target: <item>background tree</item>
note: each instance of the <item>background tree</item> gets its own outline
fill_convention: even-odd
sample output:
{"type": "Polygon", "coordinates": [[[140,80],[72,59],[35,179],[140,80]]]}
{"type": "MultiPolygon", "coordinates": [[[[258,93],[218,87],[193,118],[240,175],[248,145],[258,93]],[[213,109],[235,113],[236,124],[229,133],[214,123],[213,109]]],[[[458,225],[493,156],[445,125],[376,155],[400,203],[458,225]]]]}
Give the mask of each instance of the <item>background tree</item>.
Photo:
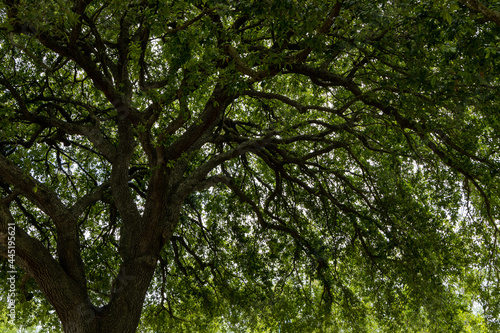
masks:
{"type": "Polygon", "coordinates": [[[18,268],[18,320],[33,321],[29,311],[49,316],[44,325],[54,331],[53,307],[65,332],[134,332],[139,330],[168,331],[280,330],[284,332],[385,331],[411,331],[456,332],[466,330],[498,329],[500,304],[498,239],[500,148],[499,90],[500,36],[494,3],[471,1],[230,1],[50,1],[4,0],[0,12],[0,126],[0,252],[8,265],[7,224],[16,223],[16,264],[18,268]]]}

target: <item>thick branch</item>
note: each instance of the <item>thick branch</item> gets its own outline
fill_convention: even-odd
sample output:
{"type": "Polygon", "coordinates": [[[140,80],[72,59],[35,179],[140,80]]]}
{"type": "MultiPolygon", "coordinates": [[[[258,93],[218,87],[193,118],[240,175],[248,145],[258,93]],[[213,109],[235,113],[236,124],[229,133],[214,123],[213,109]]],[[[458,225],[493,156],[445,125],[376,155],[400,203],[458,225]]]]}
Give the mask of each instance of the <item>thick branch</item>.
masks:
{"type": "Polygon", "coordinates": [[[77,218],[71,215],[70,211],[66,208],[57,195],[46,186],[27,175],[18,167],[10,161],[2,156],[0,156],[0,180],[12,185],[19,190],[33,203],[53,219],[58,236],[57,247],[58,256],[62,267],[68,274],[72,278],[82,286],[85,286],[85,275],[82,260],[80,254],[77,218]]]}
{"type": "Polygon", "coordinates": [[[75,217],[79,216],[90,206],[94,203],[101,199],[102,199],[104,193],[110,186],[108,182],[105,182],[98,187],[93,191],[87,194],[78,200],[70,209],[71,215],[75,217]]]}
{"type": "Polygon", "coordinates": [[[226,49],[227,53],[234,59],[236,69],[242,73],[250,77],[256,81],[259,81],[262,77],[264,73],[262,72],[256,72],[247,65],[241,58],[234,47],[230,44],[226,44],[226,49]]]}
{"type": "Polygon", "coordinates": [[[222,118],[224,111],[233,100],[235,97],[228,94],[227,89],[219,84],[217,84],[210,98],[205,105],[205,109],[196,122],[187,129],[181,136],[181,137],[165,149],[163,153],[163,162],[180,158],[182,154],[190,150],[197,149],[205,143],[213,128],[219,123],[222,118]]]}
{"type": "Polygon", "coordinates": [[[483,14],[485,18],[489,21],[491,21],[500,26],[500,12],[490,9],[483,4],[478,0],[459,0],[464,4],[470,9],[476,12],[483,14]]]}
{"type": "MultiPolygon", "coordinates": [[[[224,162],[251,151],[259,150],[266,146],[266,144],[273,143],[277,139],[265,138],[258,140],[248,140],[243,142],[234,149],[228,151],[217,155],[198,167],[189,177],[183,184],[179,191],[186,194],[190,193],[195,189],[199,189],[201,184],[201,188],[206,188],[208,184],[203,182],[207,181],[205,179],[208,173],[224,162]]],[[[213,177],[212,181],[216,179],[213,177]]]]}
{"type": "Polygon", "coordinates": [[[118,131],[119,141],[117,153],[120,158],[116,159],[112,166],[111,179],[111,188],[115,203],[125,224],[121,230],[120,249],[122,256],[126,257],[130,255],[129,250],[133,241],[133,233],[134,225],[140,221],[141,217],[128,184],[130,163],[134,150],[135,144],[132,125],[127,119],[122,119],[118,121],[118,131]]]}
{"type": "MultiPolygon", "coordinates": [[[[16,225],[15,230],[15,244],[16,264],[25,269],[35,280],[49,301],[54,307],[59,315],[71,315],[81,304],[88,305],[88,298],[86,292],[85,284],[80,283],[70,276],[57,262],[39,240],[31,237],[22,229],[16,225]]],[[[6,202],[3,199],[0,203],[0,255],[7,256],[4,250],[7,246],[7,226],[15,224],[6,202]]]]}

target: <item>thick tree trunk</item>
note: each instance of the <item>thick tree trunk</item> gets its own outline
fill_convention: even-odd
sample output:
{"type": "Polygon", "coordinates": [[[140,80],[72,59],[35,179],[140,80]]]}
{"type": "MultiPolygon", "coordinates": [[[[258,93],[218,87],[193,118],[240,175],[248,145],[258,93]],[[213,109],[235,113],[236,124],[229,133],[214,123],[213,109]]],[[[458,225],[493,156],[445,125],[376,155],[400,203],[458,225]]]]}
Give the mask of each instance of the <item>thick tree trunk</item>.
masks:
{"type": "Polygon", "coordinates": [[[113,333],[131,333],[135,332],[140,321],[144,301],[157,264],[161,249],[165,243],[169,241],[178,222],[182,198],[175,190],[168,191],[168,182],[166,178],[160,177],[157,183],[151,187],[157,196],[153,193],[141,219],[129,224],[130,230],[124,234],[132,234],[131,238],[123,239],[129,244],[124,244],[125,253],[122,253],[124,259],[117,278],[113,283],[110,301],[106,306],[98,309],[94,307],[88,302],[82,302],[71,311],[65,310],[58,313],[66,333],[88,333],[92,332],[113,333]]]}
{"type": "Polygon", "coordinates": [[[97,309],[89,303],[82,302],[71,311],[63,311],[58,313],[63,326],[66,333],[129,333],[135,332],[139,323],[143,306],[144,299],[156,266],[156,260],[150,260],[153,258],[137,258],[136,260],[122,266],[120,273],[115,284],[116,288],[113,292],[112,298],[109,304],[102,308],[97,309]]]}
{"type": "MultiPolygon", "coordinates": [[[[131,333],[135,332],[140,321],[145,297],[156,267],[161,248],[171,237],[178,219],[180,200],[172,200],[173,205],[162,205],[162,214],[155,209],[144,216],[149,222],[135,221],[147,230],[138,231],[130,247],[134,249],[122,264],[118,275],[113,284],[110,300],[103,308],[97,308],[91,304],[86,288],[80,284],[78,280],[73,279],[62,266],[43,245],[40,241],[30,236],[20,228],[16,228],[16,263],[22,267],[33,276],[38,285],[56,311],[66,333],[131,333]],[[166,214],[170,214],[168,220],[164,218],[166,214]]],[[[0,203],[0,233],[2,244],[6,244],[7,224],[13,224],[14,220],[5,203],[0,203]]]]}

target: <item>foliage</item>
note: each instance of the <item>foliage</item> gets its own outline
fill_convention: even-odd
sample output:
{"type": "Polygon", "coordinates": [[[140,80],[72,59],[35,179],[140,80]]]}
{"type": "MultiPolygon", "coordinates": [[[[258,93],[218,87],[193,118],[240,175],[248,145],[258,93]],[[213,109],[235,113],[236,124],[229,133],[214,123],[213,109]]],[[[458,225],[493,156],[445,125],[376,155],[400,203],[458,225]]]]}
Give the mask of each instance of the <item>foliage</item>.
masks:
{"type": "MultiPolygon", "coordinates": [[[[2,1],[0,9],[0,219],[0,251],[7,258],[7,222],[16,222],[16,261],[20,274],[18,316],[31,325],[39,321],[58,326],[54,309],[66,332],[97,332],[96,327],[148,332],[355,332],[482,332],[500,330],[499,226],[500,120],[498,97],[500,93],[500,23],[495,20],[500,8],[492,1],[293,1],[199,1],[137,0],[126,1],[2,1]]],[[[3,269],[1,284],[8,286],[3,269]]]]}

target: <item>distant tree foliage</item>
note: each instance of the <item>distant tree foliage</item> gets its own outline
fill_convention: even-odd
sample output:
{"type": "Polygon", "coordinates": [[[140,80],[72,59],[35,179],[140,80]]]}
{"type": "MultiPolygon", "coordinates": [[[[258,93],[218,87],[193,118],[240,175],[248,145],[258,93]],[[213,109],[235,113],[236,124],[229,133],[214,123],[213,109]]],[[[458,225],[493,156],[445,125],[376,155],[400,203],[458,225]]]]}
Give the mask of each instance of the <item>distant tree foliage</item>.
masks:
{"type": "MultiPolygon", "coordinates": [[[[9,261],[16,260],[16,325],[54,332],[81,333],[182,332],[500,332],[500,3],[492,0],[393,1],[371,0],[156,0],[106,1],[2,0],[0,7],[0,236],[2,308],[7,301],[9,261]],[[9,255],[8,224],[15,224],[15,256],[9,255]]],[[[1,320],[5,330],[15,330],[3,309],[1,320]]]]}

